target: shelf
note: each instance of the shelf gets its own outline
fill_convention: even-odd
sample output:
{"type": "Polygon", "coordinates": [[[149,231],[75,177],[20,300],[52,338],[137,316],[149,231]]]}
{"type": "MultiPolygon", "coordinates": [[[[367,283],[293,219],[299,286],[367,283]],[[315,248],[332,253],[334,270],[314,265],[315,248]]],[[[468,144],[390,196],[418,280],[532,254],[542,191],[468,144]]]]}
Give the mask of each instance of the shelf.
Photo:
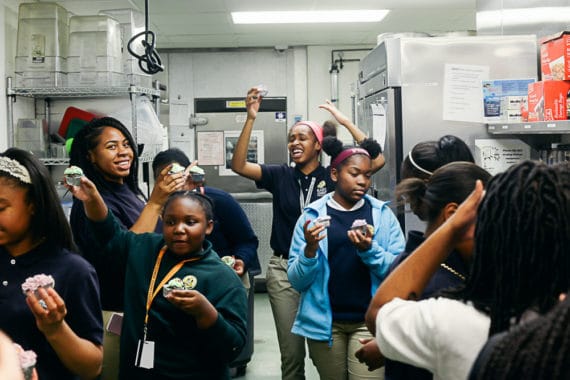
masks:
{"type": "Polygon", "coordinates": [[[155,97],[160,97],[160,90],[150,88],[134,86],[124,86],[120,87],[70,87],[48,88],[7,88],[7,96],[18,96],[34,98],[81,98],[102,97],[123,96],[131,94],[146,94],[155,97]]]}
{"type": "Polygon", "coordinates": [[[570,134],[570,120],[555,120],[551,121],[532,122],[520,123],[491,123],[487,125],[488,132],[495,135],[500,134],[570,134]]]}
{"type": "Polygon", "coordinates": [[[69,158],[39,158],[39,160],[47,166],[67,165],[69,165],[69,158]]]}

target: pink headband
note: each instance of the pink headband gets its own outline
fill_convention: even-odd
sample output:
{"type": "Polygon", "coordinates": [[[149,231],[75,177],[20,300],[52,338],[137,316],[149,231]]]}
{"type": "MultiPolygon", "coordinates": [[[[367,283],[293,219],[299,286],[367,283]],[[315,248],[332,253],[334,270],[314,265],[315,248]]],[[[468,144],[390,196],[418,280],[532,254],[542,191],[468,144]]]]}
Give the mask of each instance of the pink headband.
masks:
{"type": "Polygon", "coordinates": [[[300,121],[293,126],[304,125],[310,128],[316,137],[317,141],[322,144],[323,138],[323,130],[321,126],[321,125],[311,121],[300,121]]]}
{"type": "Polygon", "coordinates": [[[334,158],[331,164],[332,167],[335,168],[341,163],[349,157],[353,155],[360,154],[362,154],[370,158],[370,154],[365,149],[356,147],[354,148],[349,148],[342,151],[338,156],[334,158]]]}

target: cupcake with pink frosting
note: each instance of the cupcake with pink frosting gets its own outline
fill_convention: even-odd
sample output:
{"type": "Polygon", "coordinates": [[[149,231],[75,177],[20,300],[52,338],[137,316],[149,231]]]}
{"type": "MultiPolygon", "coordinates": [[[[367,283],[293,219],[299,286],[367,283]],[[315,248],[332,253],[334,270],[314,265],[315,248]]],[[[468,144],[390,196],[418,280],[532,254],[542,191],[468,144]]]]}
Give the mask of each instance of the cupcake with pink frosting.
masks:
{"type": "Polygon", "coordinates": [[[28,277],[25,281],[21,286],[24,295],[28,295],[28,292],[33,292],[37,298],[40,296],[37,292],[38,288],[43,288],[47,290],[49,288],[53,288],[55,284],[54,278],[50,275],[38,274],[31,277],[28,277]]]}
{"type": "Polygon", "coordinates": [[[24,379],[29,380],[33,378],[33,373],[37,360],[37,356],[35,352],[31,350],[24,350],[19,344],[15,343],[14,344],[19,357],[20,365],[24,374],[24,379]]]}

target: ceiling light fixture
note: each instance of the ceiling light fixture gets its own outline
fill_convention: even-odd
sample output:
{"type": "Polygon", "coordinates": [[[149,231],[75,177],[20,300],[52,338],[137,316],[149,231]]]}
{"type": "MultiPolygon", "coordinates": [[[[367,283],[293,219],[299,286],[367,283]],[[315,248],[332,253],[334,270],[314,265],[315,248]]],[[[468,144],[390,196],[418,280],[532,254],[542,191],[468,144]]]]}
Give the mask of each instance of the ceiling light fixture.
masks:
{"type": "Polygon", "coordinates": [[[234,24],[275,24],[279,23],[283,24],[292,23],[335,23],[358,22],[380,22],[389,12],[389,10],[337,10],[335,11],[270,11],[248,12],[231,12],[232,19],[234,24]]]}

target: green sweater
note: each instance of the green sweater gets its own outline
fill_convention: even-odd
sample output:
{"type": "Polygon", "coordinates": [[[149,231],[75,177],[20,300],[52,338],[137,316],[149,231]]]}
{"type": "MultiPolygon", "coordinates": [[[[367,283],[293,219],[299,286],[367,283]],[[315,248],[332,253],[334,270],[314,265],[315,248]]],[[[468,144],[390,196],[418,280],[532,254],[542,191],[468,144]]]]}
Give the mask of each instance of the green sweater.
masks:
{"type": "MultiPolygon", "coordinates": [[[[194,317],[182,311],[164,298],[161,290],[150,307],[147,340],[155,342],[154,368],[150,370],[134,367],[137,345],[143,334],[146,299],[152,273],[159,251],[165,244],[162,235],[154,233],[136,234],[121,228],[110,211],[108,217],[102,222],[90,222],[97,239],[106,247],[102,255],[111,255],[117,264],[126,263],[125,306],[121,338],[120,379],[229,379],[228,364],[239,354],[245,343],[246,335],[247,301],[246,291],[234,270],[222,262],[208,241],[203,242],[205,247],[200,260],[186,263],[173,277],[182,278],[191,274],[198,279],[195,289],[204,295],[218,311],[218,320],[207,330],[198,329],[194,317]]],[[[156,280],[155,287],[176,263],[185,258],[177,257],[167,251],[163,257],[156,280]]]]}

